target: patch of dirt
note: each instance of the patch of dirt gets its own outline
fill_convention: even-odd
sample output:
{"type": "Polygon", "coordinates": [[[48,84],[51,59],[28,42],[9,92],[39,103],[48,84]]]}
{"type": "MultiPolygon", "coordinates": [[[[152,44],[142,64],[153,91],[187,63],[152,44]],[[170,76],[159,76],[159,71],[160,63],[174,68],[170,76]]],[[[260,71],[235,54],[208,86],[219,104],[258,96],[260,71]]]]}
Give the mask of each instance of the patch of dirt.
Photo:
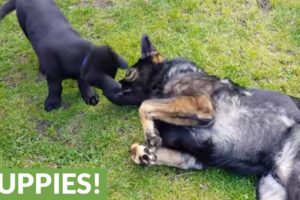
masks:
{"type": "Polygon", "coordinates": [[[36,104],[40,104],[41,103],[39,97],[37,96],[31,96],[27,98],[26,101],[27,104],[32,104],[30,105],[36,104]]]}
{"type": "Polygon", "coordinates": [[[25,64],[29,62],[29,58],[27,54],[23,54],[21,55],[17,58],[18,62],[18,63],[23,64],[25,64]]]}
{"type": "Polygon", "coordinates": [[[279,52],[279,49],[274,45],[269,45],[268,47],[269,51],[271,51],[273,53],[279,52]]]}
{"type": "Polygon", "coordinates": [[[82,127],[82,122],[84,117],[84,113],[82,112],[78,114],[71,119],[67,126],[67,133],[70,134],[65,140],[64,142],[68,147],[73,148],[78,147],[82,142],[82,136],[80,133],[80,131],[82,127]]]}
{"type": "Polygon", "coordinates": [[[90,5],[100,8],[105,8],[113,6],[113,3],[111,1],[105,0],[92,0],[94,1],[86,0],[81,0],[81,5],[86,6],[92,6],[90,5]]]}
{"type": "Polygon", "coordinates": [[[79,132],[82,126],[82,122],[84,117],[84,112],[83,114],[82,112],[78,114],[71,119],[69,124],[68,125],[68,132],[73,135],[78,134],[79,134],[79,132]]]}
{"type": "Polygon", "coordinates": [[[296,53],[295,52],[291,50],[287,50],[286,53],[287,54],[291,56],[296,56],[296,53]]]}
{"type": "Polygon", "coordinates": [[[7,76],[0,78],[0,82],[2,82],[9,87],[14,88],[23,80],[25,80],[27,75],[26,74],[26,73],[21,72],[17,71],[19,72],[13,72],[12,70],[12,72],[7,75],[7,76]]]}
{"type": "Polygon", "coordinates": [[[267,12],[271,10],[272,8],[271,1],[269,0],[256,0],[257,2],[258,7],[264,11],[265,12],[267,12]]]}
{"type": "Polygon", "coordinates": [[[70,108],[71,107],[71,103],[69,102],[62,101],[62,108],[65,109],[65,110],[70,108]]]}
{"type": "Polygon", "coordinates": [[[43,121],[39,121],[36,125],[36,128],[37,132],[41,135],[47,135],[48,129],[51,125],[52,124],[48,121],[42,120],[43,121]]]}
{"type": "Polygon", "coordinates": [[[47,161],[47,157],[42,156],[38,156],[34,155],[30,157],[22,162],[23,166],[23,167],[28,168],[29,168],[35,165],[36,164],[38,164],[43,163],[47,161]]]}
{"type": "Polygon", "coordinates": [[[94,5],[97,7],[102,7],[103,8],[113,6],[112,2],[103,0],[94,0],[94,5]]]}
{"type": "Polygon", "coordinates": [[[38,73],[35,79],[35,81],[36,83],[41,82],[46,80],[46,76],[41,73],[38,73]]]}
{"type": "Polygon", "coordinates": [[[202,190],[207,190],[209,187],[207,184],[203,183],[204,184],[200,183],[199,185],[199,189],[202,190]]]}

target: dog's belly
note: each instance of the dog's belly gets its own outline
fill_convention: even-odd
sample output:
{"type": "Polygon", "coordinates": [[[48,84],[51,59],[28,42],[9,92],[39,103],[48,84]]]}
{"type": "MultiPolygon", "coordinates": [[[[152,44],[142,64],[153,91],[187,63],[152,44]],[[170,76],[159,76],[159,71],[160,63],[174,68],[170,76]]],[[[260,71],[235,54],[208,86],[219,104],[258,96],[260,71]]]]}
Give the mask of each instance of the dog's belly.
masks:
{"type": "MultiPolygon", "coordinates": [[[[205,135],[200,133],[199,136],[204,136],[197,139],[195,137],[195,133],[198,134],[195,130],[198,128],[192,128],[180,126],[169,124],[164,122],[156,121],[155,123],[158,130],[162,139],[162,145],[169,148],[188,153],[198,158],[202,162],[208,162],[212,153],[214,147],[211,141],[211,137],[207,134],[205,135]]],[[[202,131],[199,128],[198,131],[202,131]]]]}
{"type": "Polygon", "coordinates": [[[295,119],[299,116],[299,112],[293,109],[293,104],[281,94],[268,91],[256,90],[252,90],[245,96],[237,96],[229,97],[225,95],[220,97],[217,102],[216,122],[210,129],[202,130],[202,134],[211,134],[213,145],[214,143],[214,153],[212,156],[213,164],[223,166],[229,168],[236,168],[243,172],[247,171],[260,173],[261,169],[270,167],[275,155],[282,147],[282,142],[288,137],[287,133],[290,127],[296,123],[295,119]]]}
{"type": "Polygon", "coordinates": [[[217,99],[216,116],[215,123],[211,128],[192,127],[181,127],[170,125],[163,123],[158,123],[158,129],[163,140],[163,145],[192,154],[207,165],[219,166],[230,169],[241,174],[258,174],[271,167],[275,156],[282,147],[282,143],[286,140],[288,128],[295,124],[295,117],[299,116],[299,112],[294,110],[294,105],[290,104],[289,100],[284,97],[276,95],[269,97],[270,93],[258,90],[258,94],[252,94],[256,92],[252,90],[245,96],[232,96],[222,95],[217,99]]]}

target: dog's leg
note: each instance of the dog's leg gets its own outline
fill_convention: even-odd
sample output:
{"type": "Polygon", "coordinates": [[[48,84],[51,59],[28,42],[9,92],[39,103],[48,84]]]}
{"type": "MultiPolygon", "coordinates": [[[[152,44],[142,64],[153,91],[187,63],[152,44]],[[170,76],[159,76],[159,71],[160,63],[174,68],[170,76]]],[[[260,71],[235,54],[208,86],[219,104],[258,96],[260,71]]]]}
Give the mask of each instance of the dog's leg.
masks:
{"type": "Polygon", "coordinates": [[[282,184],[281,184],[277,178],[276,179],[272,173],[270,173],[265,176],[264,176],[259,180],[257,188],[257,199],[260,200],[285,200],[287,199],[287,195],[286,190],[282,184]]]}
{"type": "Polygon", "coordinates": [[[287,182],[286,187],[287,192],[288,200],[299,200],[300,198],[300,152],[299,150],[297,157],[296,157],[294,162],[292,171],[287,182]]]}
{"type": "Polygon", "coordinates": [[[290,130],[288,138],[286,139],[281,151],[276,155],[274,162],[274,167],[273,172],[261,178],[259,183],[257,192],[259,200],[299,200],[300,198],[300,140],[299,136],[300,132],[300,124],[295,124],[290,130]]]}
{"type": "Polygon", "coordinates": [[[45,101],[44,106],[45,110],[48,111],[48,112],[58,108],[61,106],[61,102],[62,86],[62,80],[54,80],[47,77],[48,87],[48,96],[45,101]]]}
{"type": "Polygon", "coordinates": [[[212,124],[214,120],[214,110],[211,100],[206,96],[199,96],[195,97],[191,96],[179,96],[179,97],[167,99],[161,99],[147,100],[143,102],[139,109],[140,118],[143,128],[146,139],[149,144],[153,147],[159,147],[161,142],[158,131],[155,129],[154,120],[160,120],[169,123],[177,125],[188,126],[208,126],[212,124]]]}
{"type": "Polygon", "coordinates": [[[145,147],[147,146],[137,144],[133,144],[131,147],[130,151],[130,155],[133,162],[139,165],[149,166],[154,165],[165,165],[174,167],[182,169],[203,169],[203,165],[200,161],[199,163],[196,158],[188,154],[173,150],[166,148],[159,148],[155,151],[154,151],[150,148],[145,147]]]}
{"type": "Polygon", "coordinates": [[[290,130],[289,135],[285,142],[281,151],[277,155],[275,159],[276,171],[277,176],[285,187],[288,200],[300,200],[300,136],[300,123],[296,123],[290,130]]]}
{"type": "Polygon", "coordinates": [[[99,101],[99,98],[96,93],[90,86],[86,81],[82,80],[78,80],[78,86],[82,97],[86,104],[93,105],[97,105],[99,101]]]}

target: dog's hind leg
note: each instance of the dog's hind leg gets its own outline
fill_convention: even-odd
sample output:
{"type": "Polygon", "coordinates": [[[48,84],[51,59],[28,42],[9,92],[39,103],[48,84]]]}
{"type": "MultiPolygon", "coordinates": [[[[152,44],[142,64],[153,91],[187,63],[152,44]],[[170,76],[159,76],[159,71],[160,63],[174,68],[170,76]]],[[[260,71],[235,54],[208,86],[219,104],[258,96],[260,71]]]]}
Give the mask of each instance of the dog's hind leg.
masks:
{"type": "Polygon", "coordinates": [[[176,125],[187,126],[208,126],[212,124],[214,120],[214,110],[211,100],[206,96],[179,96],[174,98],[166,99],[159,99],[147,100],[143,102],[139,109],[140,118],[143,128],[146,140],[153,147],[159,147],[161,142],[158,131],[155,129],[154,120],[158,120],[172,124],[176,125]]]}
{"type": "Polygon", "coordinates": [[[96,93],[86,81],[82,80],[78,80],[78,86],[82,97],[86,104],[93,105],[97,105],[99,101],[99,98],[96,93]]]}
{"type": "Polygon", "coordinates": [[[259,180],[257,188],[257,199],[260,200],[287,200],[287,193],[285,188],[282,184],[278,178],[274,177],[275,176],[271,173],[270,173],[265,176],[264,176],[259,180]]]}
{"type": "Polygon", "coordinates": [[[289,130],[288,135],[289,136],[284,143],[282,149],[275,158],[273,173],[269,173],[267,176],[262,177],[259,183],[258,192],[258,200],[300,200],[300,124],[296,124],[289,130]]]}
{"type": "Polygon", "coordinates": [[[174,150],[166,148],[161,147],[154,151],[150,148],[147,148],[146,146],[138,144],[134,144],[131,146],[130,153],[131,159],[132,159],[134,163],[141,165],[147,166],[156,165],[165,165],[174,167],[182,169],[203,169],[203,165],[200,161],[199,163],[196,158],[186,153],[184,153],[174,150]]]}
{"type": "Polygon", "coordinates": [[[265,176],[263,176],[260,180],[258,184],[257,191],[257,199],[260,200],[299,200],[300,198],[300,160],[296,161],[298,162],[293,162],[292,166],[287,166],[290,164],[285,163],[284,168],[285,166],[284,170],[282,167],[284,166],[278,167],[272,174],[271,172],[265,176]],[[289,171],[287,181],[285,178],[282,173],[282,170],[286,171],[285,172],[289,171]]]}
{"type": "Polygon", "coordinates": [[[62,80],[55,80],[48,77],[47,76],[48,88],[48,96],[45,101],[44,106],[45,110],[48,111],[48,112],[58,108],[61,106],[61,102],[62,86],[62,80]]]}
{"type": "Polygon", "coordinates": [[[286,187],[287,192],[288,200],[299,200],[300,198],[300,151],[299,151],[297,156],[293,165],[293,169],[291,173],[287,182],[286,187]]]}

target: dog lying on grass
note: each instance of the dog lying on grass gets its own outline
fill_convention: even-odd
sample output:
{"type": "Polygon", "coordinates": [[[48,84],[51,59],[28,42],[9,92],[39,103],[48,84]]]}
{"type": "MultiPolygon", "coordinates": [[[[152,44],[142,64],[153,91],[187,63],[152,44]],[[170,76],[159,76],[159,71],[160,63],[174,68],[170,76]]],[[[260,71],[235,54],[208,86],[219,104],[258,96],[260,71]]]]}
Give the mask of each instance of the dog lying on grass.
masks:
{"type": "Polygon", "coordinates": [[[201,169],[209,167],[221,167],[242,175],[258,175],[260,179],[257,185],[257,198],[261,200],[300,200],[300,120],[299,99],[282,94],[277,92],[259,89],[250,89],[244,88],[226,79],[221,79],[206,73],[192,62],[182,59],[164,60],[151,43],[147,36],[142,37],[142,57],[128,71],[124,79],[120,81],[122,90],[108,96],[111,101],[118,104],[141,105],[139,109],[140,118],[146,139],[146,145],[135,144],[131,146],[131,158],[137,164],[146,166],[159,165],[166,165],[186,169],[201,169]]]}
{"type": "Polygon", "coordinates": [[[83,40],[77,32],[71,27],[66,19],[56,6],[53,0],[9,0],[0,10],[0,20],[14,10],[16,10],[19,23],[24,33],[31,43],[39,59],[40,70],[47,78],[49,94],[45,101],[44,106],[45,110],[48,111],[59,108],[61,105],[62,81],[69,78],[77,80],[79,89],[82,97],[86,104],[95,105],[98,103],[99,99],[95,91],[91,89],[91,85],[96,86],[104,90],[104,93],[119,87],[114,80],[118,67],[124,68],[128,67],[126,61],[108,46],[96,46],[87,41],[83,40]]]}

